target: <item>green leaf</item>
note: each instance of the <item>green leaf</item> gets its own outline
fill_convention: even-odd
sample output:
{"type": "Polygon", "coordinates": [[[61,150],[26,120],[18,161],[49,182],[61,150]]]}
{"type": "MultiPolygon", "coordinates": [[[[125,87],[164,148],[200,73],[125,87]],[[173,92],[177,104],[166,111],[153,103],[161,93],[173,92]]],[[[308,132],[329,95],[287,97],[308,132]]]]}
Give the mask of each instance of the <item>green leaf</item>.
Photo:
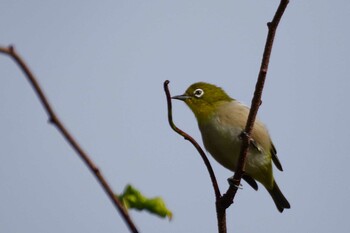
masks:
{"type": "Polygon", "coordinates": [[[161,197],[148,198],[142,195],[140,191],[130,185],[127,185],[124,190],[124,192],[120,195],[118,197],[125,207],[125,208],[130,209],[135,209],[140,211],[145,210],[149,211],[151,213],[159,216],[163,218],[167,217],[170,221],[172,217],[172,212],[168,209],[167,208],[165,203],[161,197]]]}

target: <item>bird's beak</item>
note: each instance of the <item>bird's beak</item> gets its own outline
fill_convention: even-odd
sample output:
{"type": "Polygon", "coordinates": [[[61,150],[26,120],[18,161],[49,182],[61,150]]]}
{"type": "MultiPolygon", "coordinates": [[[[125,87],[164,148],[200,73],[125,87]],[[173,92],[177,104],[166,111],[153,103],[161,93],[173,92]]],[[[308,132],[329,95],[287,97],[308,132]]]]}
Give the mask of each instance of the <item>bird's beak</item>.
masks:
{"type": "Polygon", "coordinates": [[[171,97],[173,99],[182,100],[180,101],[185,101],[187,99],[191,98],[191,97],[185,94],[181,95],[179,95],[171,97]]]}

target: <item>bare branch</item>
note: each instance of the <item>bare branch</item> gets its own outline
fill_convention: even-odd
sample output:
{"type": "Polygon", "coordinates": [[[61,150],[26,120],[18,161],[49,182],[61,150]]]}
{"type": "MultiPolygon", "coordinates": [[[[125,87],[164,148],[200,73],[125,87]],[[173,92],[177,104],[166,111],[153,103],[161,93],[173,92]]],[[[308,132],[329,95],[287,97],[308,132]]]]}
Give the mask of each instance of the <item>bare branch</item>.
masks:
{"type": "Polygon", "coordinates": [[[99,169],[90,158],[64,126],[53,110],[49,103],[40,86],[37,81],[37,80],[24,61],[20,56],[15,50],[13,46],[9,46],[8,48],[0,47],[0,53],[4,53],[14,59],[26,76],[29,82],[33,88],[49,117],[49,122],[56,126],[59,131],[61,132],[64,137],[77,153],[79,156],[85,163],[98,181],[113,203],[116,208],[122,216],[124,220],[129,228],[130,232],[139,233],[136,227],[128,214],[128,213],[114,193],[99,169]]]}
{"type": "Polygon", "coordinates": [[[221,196],[220,192],[214,172],[208,159],[205,153],[198,143],[189,135],[177,127],[174,123],[172,117],[172,109],[171,96],[169,91],[168,84],[171,82],[167,79],[164,83],[164,90],[166,94],[168,110],[168,121],[171,128],[177,133],[182,136],[186,140],[190,141],[194,147],[195,147],[202,158],[206,166],[211,179],[215,194],[216,199],[219,199],[221,196]]]}
{"type": "MultiPolygon", "coordinates": [[[[197,150],[204,162],[206,166],[211,179],[212,184],[214,189],[216,200],[216,204],[221,198],[221,196],[217,181],[214,172],[208,159],[205,153],[198,143],[189,135],[177,127],[174,123],[172,117],[172,105],[170,92],[168,86],[168,84],[171,82],[167,79],[164,83],[164,90],[166,95],[168,111],[168,121],[171,128],[177,133],[182,136],[186,140],[190,141],[192,144],[197,150]]],[[[216,205],[217,218],[218,222],[218,228],[220,233],[225,233],[226,231],[226,218],[225,209],[219,211],[218,208],[222,207],[220,205],[216,205]]]]}
{"type": "Polygon", "coordinates": [[[251,106],[244,133],[242,135],[242,143],[239,160],[237,166],[236,171],[233,178],[234,185],[230,185],[229,189],[227,191],[224,195],[222,204],[227,208],[233,201],[235,195],[240,184],[240,182],[245,170],[245,163],[247,154],[251,139],[250,137],[252,131],[259,107],[261,104],[261,98],[267,72],[275,35],[277,27],[290,0],[281,0],[277,10],[272,21],[268,23],[268,33],[265,45],[263,56],[259,73],[258,78],[255,89],[254,96],[252,100],[251,106]]]}
{"type": "Polygon", "coordinates": [[[258,109],[261,104],[261,98],[268,67],[276,30],[282,16],[290,0],[281,0],[278,8],[272,21],[267,24],[269,29],[264,50],[262,61],[255,89],[254,96],[252,100],[251,107],[244,132],[242,134],[242,144],[238,164],[233,179],[234,184],[230,186],[226,193],[221,197],[220,194],[214,174],[208,160],[203,151],[196,141],[190,136],[175,126],[172,119],[172,111],[171,98],[168,87],[169,82],[167,79],[164,83],[164,89],[166,93],[168,108],[168,120],[172,129],[194,145],[204,161],[211,177],[216,196],[216,207],[219,233],[226,233],[227,230],[226,225],[226,210],[232,203],[245,170],[244,168],[247,154],[251,139],[250,135],[251,135],[258,109]]]}

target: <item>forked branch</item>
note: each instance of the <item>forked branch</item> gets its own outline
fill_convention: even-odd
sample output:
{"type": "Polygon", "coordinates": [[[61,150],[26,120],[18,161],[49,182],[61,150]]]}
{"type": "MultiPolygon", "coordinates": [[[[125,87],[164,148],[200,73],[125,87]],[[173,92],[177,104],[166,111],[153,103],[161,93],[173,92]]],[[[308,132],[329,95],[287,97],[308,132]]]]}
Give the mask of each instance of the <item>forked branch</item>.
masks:
{"type": "Polygon", "coordinates": [[[261,104],[261,98],[267,72],[275,35],[278,25],[289,2],[289,0],[281,0],[272,21],[268,23],[268,32],[260,69],[250,110],[244,132],[242,134],[242,144],[238,164],[233,179],[233,185],[230,185],[226,193],[222,196],[220,196],[220,192],[216,182],[215,177],[208,160],[203,151],[196,141],[193,138],[176,127],[172,120],[171,105],[171,100],[168,88],[169,81],[167,79],[164,83],[164,88],[166,93],[168,105],[168,117],[169,123],[172,129],[189,141],[195,146],[205,163],[209,172],[214,188],[216,196],[216,207],[218,223],[218,229],[219,233],[226,233],[226,210],[232,203],[245,171],[245,163],[251,139],[250,135],[251,135],[259,107],[261,104]]]}

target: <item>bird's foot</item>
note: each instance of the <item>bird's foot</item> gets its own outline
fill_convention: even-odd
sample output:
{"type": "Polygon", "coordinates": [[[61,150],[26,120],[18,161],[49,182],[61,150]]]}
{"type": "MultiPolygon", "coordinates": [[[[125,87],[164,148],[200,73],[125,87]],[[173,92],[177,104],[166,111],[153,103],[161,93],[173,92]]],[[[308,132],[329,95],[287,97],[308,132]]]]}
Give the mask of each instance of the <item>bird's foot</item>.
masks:
{"type": "Polygon", "coordinates": [[[233,178],[235,177],[231,177],[227,179],[228,182],[230,186],[233,186],[237,188],[238,189],[243,189],[243,187],[238,181],[233,178]]]}

